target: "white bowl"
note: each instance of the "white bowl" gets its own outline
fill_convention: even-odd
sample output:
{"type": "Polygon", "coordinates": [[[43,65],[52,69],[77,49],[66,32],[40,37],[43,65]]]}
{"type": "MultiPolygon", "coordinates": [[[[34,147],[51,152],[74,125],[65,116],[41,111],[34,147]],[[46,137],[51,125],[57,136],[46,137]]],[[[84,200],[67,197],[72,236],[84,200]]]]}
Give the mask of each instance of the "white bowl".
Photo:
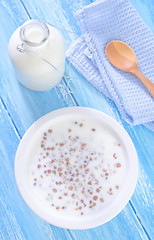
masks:
{"type": "Polygon", "coordinates": [[[107,222],[117,215],[126,205],[130,199],[134,191],[136,185],[138,172],[138,160],[135,148],[129,136],[122,126],[113,119],[105,114],[99,111],[93,109],[82,107],[68,107],[70,108],[65,108],[54,111],[44,116],[35,122],[28,130],[25,134],[20,143],[16,154],[15,161],[15,175],[18,188],[23,199],[33,212],[43,219],[47,222],[56,226],[64,228],[73,229],[85,229],[92,228],[98,226],[107,222]],[[78,115],[85,115],[89,117],[100,121],[104,124],[109,127],[111,131],[118,136],[126,151],[126,172],[123,184],[114,200],[110,202],[107,206],[95,214],[90,214],[86,216],[76,216],[72,217],[65,215],[61,215],[58,213],[53,211],[53,213],[46,211],[43,207],[39,202],[33,193],[31,188],[29,188],[28,183],[26,178],[26,174],[28,165],[27,163],[26,152],[33,139],[34,142],[38,135],[38,133],[56,121],[57,118],[66,119],[73,115],[78,115]]]}

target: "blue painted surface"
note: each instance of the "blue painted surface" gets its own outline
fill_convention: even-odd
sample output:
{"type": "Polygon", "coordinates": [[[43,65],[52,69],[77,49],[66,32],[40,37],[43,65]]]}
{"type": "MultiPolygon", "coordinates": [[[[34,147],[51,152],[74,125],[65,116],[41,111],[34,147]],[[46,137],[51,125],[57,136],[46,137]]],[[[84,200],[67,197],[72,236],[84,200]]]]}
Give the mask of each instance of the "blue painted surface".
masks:
{"type": "MultiPolygon", "coordinates": [[[[1,55],[0,62],[0,240],[20,240],[46,240],[50,239],[63,240],[78,240],[129,239],[154,239],[154,234],[152,222],[153,218],[153,197],[152,192],[153,176],[154,144],[154,134],[148,129],[141,125],[133,127],[122,120],[113,102],[109,100],[88,83],[85,79],[72,68],[71,71],[71,77],[77,77],[79,82],[79,86],[76,94],[69,94],[66,89],[66,85],[63,80],[58,87],[46,92],[38,93],[27,90],[18,83],[12,66],[8,56],[7,48],[9,39],[14,30],[30,18],[36,18],[70,30],[80,34],[74,15],[76,11],[92,2],[89,0],[78,0],[74,1],[68,0],[32,0],[0,0],[0,28],[1,38],[0,51],[1,55]],[[116,119],[126,130],[134,142],[139,158],[139,173],[137,185],[134,194],[130,201],[121,213],[109,222],[99,227],[88,230],[73,230],[61,229],[46,223],[38,217],[26,206],[19,193],[15,182],[14,173],[14,159],[17,147],[23,135],[30,125],[40,117],[49,112],[62,107],[77,106],[91,107],[97,109],[106,113],[116,119]]],[[[154,9],[153,0],[130,0],[138,12],[154,33],[154,20],[153,15],[154,9]]],[[[75,39],[74,35],[62,32],[66,43],[66,48],[75,39]]],[[[72,82],[71,87],[74,88],[76,83],[72,82]]]]}

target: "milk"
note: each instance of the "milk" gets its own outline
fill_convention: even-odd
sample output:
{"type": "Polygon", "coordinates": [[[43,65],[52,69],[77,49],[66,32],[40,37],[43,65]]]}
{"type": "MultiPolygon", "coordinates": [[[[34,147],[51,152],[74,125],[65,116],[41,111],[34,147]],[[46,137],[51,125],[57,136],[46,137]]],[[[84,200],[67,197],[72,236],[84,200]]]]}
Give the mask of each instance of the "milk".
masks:
{"type": "Polygon", "coordinates": [[[125,150],[119,138],[109,128],[98,122],[98,123],[89,117],[76,115],[62,120],[56,121],[53,124],[47,128],[42,130],[37,137],[37,141],[32,144],[27,157],[29,159],[27,175],[28,183],[31,190],[35,195],[37,200],[50,212],[57,211],[58,214],[74,216],[87,215],[98,211],[108,205],[116,198],[124,180],[126,167],[126,157],[125,150]]]}
{"type": "Polygon", "coordinates": [[[57,85],[61,79],[64,73],[65,65],[65,52],[64,41],[61,35],[57,29],[49,24],[43,23],[37,20],[30,20],[17,29],[13,34],[10,39],[8,48],[10,57],[16,72],[19,82],[23,84],[27,88],[37,91],[42,91],[50,89],[57,85]],[[55,67],[53,67],[46,62],[41,59],[42,58],[46,60],[51,63],[55,67]],[[24,52],[17,51],[17,46],[24,50],[24,52]]]}

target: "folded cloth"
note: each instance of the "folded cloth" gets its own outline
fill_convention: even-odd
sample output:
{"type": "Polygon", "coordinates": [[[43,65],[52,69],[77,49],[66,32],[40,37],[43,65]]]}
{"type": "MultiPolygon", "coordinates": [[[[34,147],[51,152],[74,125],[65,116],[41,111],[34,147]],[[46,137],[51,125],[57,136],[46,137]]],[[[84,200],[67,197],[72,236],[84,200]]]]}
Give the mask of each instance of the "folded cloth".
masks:
{"type": "Polygon", "coordinates": [[[92,84],[98,89],[115,102],[116,105],[124,120],[133,125],[143,124],[153,130],[154,130],[154,100],[147,90],[137,78],[131,74],[123,72],[115,68],[108,60],[105,54],[105,48],[108,43],[113,40],[120,40],[125,42],[132,47],[137,57],[139,69],[154,83],[154,35],[138,14],[132,5],[128,0],[99,0],[80,10],[76,15],[83,36],[76,40],[69,49],[66,54],[67,57],[78,71],[92,84]]]}

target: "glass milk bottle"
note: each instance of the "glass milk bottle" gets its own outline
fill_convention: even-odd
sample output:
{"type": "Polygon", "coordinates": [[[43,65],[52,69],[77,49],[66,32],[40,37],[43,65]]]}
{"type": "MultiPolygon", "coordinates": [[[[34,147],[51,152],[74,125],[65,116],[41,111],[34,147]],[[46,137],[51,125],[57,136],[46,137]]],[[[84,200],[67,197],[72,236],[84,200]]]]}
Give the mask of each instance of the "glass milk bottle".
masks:
{"type": "Polygon", "coordinates": [[[42,22],[38,20],[29,20],[16,30],[13,34],[10,39],[8,48],[10,57],[16,72],[19,82],[29,89],[37,91],[42,91],[50,89],[57,85],[61,79],[64,73],[65,67],[65,51],[64,42],[63,38],[59,32],[56,28],[48,24],[42,22]]]}

